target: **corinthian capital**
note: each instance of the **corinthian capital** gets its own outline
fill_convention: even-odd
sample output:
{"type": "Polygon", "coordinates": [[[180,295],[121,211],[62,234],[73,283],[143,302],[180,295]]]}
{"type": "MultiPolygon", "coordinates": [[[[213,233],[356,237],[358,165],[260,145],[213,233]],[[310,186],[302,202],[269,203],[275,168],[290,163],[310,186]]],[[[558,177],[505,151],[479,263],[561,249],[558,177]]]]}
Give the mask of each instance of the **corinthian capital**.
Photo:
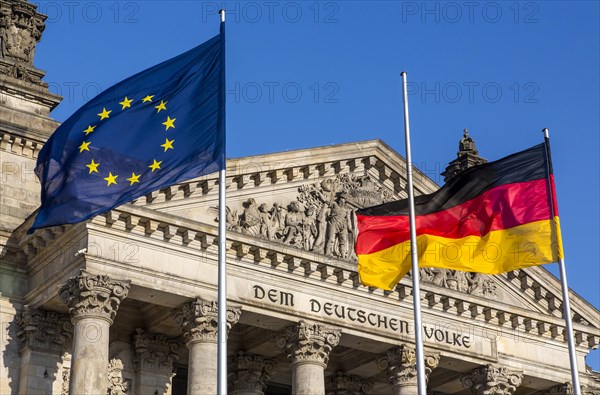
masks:
{"type": "Polygon", "coordinates": [[[573,395],[574,393],[573,388],[570,382],[565,382],[567,383],[557,385],[553,387],[552,387],[542,394],[544,395],[573,395]]]}
{"type": "Polygon", "coordinates": [[[93,275],[83,270],[79,275],[69,278],[67,282],[60,287],[60,297],[63,302],[68,305],[71,317],[74,322],[82,318],[90,317],[94,317],[106,319],[112,324],[120,303],[128,294],[130,287],[130,281],[122,281],[112,280],[108,275],[93,275]]]}
{"type": "Polygon", "coordinates": [[[473,394],[480,395],[494,394],[503,395],[509,395],[513,394],[521,383],[523,375],[521,371],[514,370],[503,366],[487,364],[489,365],[479,367],[475,369],[468,374],[462,376],[460,379],[464,387],[470,389],[473,394]]]}
{"type": "Polygon", "coordinates": [[[298,324],[286,328],[279,336],[277,340],[277,345],[286,352],[288,357],[293,363],[304,362],[310,362],[322,364],[325,368],[328,362],[330,352],[339,343],[341,336],[341,330],[320,324],[309,324],[301,320],[298,324]]]}
{"type": "Polygon", "coordinates": [[[269,380],[270,376],[273,372],[274,365],[270,360],[258,355],[251,354],[243,352],[239,352],[236,356],[230,359],[229,363],[230,367],[229,381],[231,386],[230,392],[233,394],[240,393],[246,394],[251,393],[263,393],[269,380]]]}
{"type": "Polygon", "coordinates": [[[374,384],[372,380],[366,379],[361,377],[340,372],[329,376],[325,380],[325,385],[326,395],[363,395],[371,392],[374,384]]]}
{"type": "Polygon", "coordinates": [[[45,351],[54,351],[61,354],[65,349],[67,345],[67,341],[72,338],[73,328],[68,315],[46,310],[33,308],[27,305],[24,310],[18,321],[21,328],[19,335],[24,345],[30,348],[45,351]]]}
{"type": "MultiPolygon", "coordinates": [[[[417,385],[416,353],[415,349],[406,345],[402,345],[388,350],[385,355],[376,361],[380,369],[385,370],[389,377],[391,385],[417,385]]],[[[427,381],[431,371],[437,367],[439,363],[439,354],[435,353],[425,354],[425,373],[427,381]]]]}
{"type": "MultiPolygon", "coordinates": [[[[196,298],[183,304],[175,313],[175,320],[182,327],[185,341],[188,345],[192,342],[217,342],[218,318],[218,303],[215,301],[208,301],[196,296],[196,298]]],[[[227,318],[227,332],[236,323],[240,320],[241,309],[237,307],[228,307],[226,316],[227,318]]]]}
{"type": "Polygon", "coordinates": [[[146,332],[138,328],[134,336],[134,346],[136,355],[135,364],[138,369],[151,369],[155,371],[159,371],[163,373],[170,374],[173,368],[173,363],[179,359],[179,353],[183,345],[181,341],[168,337],[163,334],[146,332]]]}

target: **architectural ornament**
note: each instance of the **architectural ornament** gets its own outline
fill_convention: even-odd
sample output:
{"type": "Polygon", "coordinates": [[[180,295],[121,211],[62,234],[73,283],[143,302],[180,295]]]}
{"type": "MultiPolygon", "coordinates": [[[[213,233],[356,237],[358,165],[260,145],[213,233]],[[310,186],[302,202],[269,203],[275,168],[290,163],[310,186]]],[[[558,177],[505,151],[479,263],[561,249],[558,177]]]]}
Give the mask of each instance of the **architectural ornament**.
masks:
{"type": "Polygon", "coordinates": [[[61,395],[69,395],[69,387],[70,369],[66,367],[65,368],[63,365],[61,374],[62,380],[61,391],[61,395]]]}
{"type": "Polygon", "coordinates": [[[339,343],[341,336],[341,330],[320,324],[311,324],[301,321],[297,325],[293,325],[286,328],[277,338],[277,345],[285,352],[292,363],[305,362],[313,362],[321,364],[325,367],[328,362],[330,352],[339,343]]]}
{"type": "MultiPolygon", "coordinates": [[[[416,354],[416,350],[412,347],[406,345],[402,345],[388,350],[385,355],[377,360],[377,364],[380,369],[385,370],[389,377],[391,385],[416,385],[417,381],[416,354]]],[[[439,363],[439,354],[435,353],[425,354],[425,367],[426,379],[428,379],[431,371],[437,367],[439,363]]]]}
{"type": "Polygon", "coordinates": [[[325,380],[325,391],[326,395],[360,395],[369,394],[372,390],[374,384],[372,380],[353,375],[351,375],[341,372],[328,376],[325,380]]]}
{"type": "Polygon", "coordinates": [[[468,294],[488,297],[497,295],[496,284],[491,278],[487,277],[481,273],[465,272],[455,270],[439,268],[420,268],[421,281],[429,282],[439,286],[451,289],[468,294]]]}
{"type": "MultiPolygon", "coordinates": [[[[376,183],[370,175],[339,174],[324,180],[300,186],[296,198],[288,202],[275,202],[270,206],[263,202],[258,202],[253,198],[246,199],[237,210],[227,206],[227,229],[273,241],[298,248],[354,262],[358,261],[354,249],[354,244],[357,233],[354,211],[359,208],[380,204],[393,199],[393,194],[376,183]]],[[[492,279],[480,273],[466,273],[445,269],[421,269],[422,280],[473,295],[488,296],[496,295],[496,286],[492,279]]],[[[216,213],[217,207],[209,209],[216,213]]]]}
{"type": "Polygon", "coordinates": [[[470,389],[473,394],[480,395],[509,395],[514,394],[517,388],[522,383],[523,373],[503,366],[489,364],[475,369],[468,374],[461,376],[460,380],[464,388],[470,389]]]}
{"type": "Polygon", "coordinates": [[[133,340],[135,352],[135,358],[134,363],[137,369],[151,369],[161,371],[168,374],[172,372],[173,368],[173,363],[179,359],[179,354],[184,345],[177,339],[170,338],[163,334],[145,332],[145,331],[137,327],[133,340]]]}
{"type": "Polygon", "coordinates": [[[108,372],[107,376],[108,382],[107,395],[126,395],[128,390],[127,385],[123,380],[122,373],[123,369],[123,365],[120,359],[110,359],[108,366],[108,372]]]}
{"type": "Polygon", "coordinates": [[[265,358],[259,355],[251,354],[241,351],[237,354],[229,359],[229,374],[230,392],[250,393],[263,393],[269,380],[271,374],[273,373],[274,365],[271,360],[265,358]]]}
{"type": "MultiPolygon", "coordinates": [[[[208,301],[198,297],[184,304],[175,312],[175,319],[178,325],[182,326],[184,338],[186,343],[195,342],[217,342],[218,316],[218,303],[215,301],[208,301]]],[[[227,331],[239,320],[241,312],[241,308],[228,306],[226,315],[227,319],[227,331]]]]}
{"type": "Polygon", "coordinates": [[[120,303],[128,294],[130,287],[130,281],[122,281],[112,280],[108,275],[93,275],[83,270],[79,275],[69,278],[67,282],[60,288],[59,294],[64,303],[68,305],[71,318],[74,320],[87,317],[98,317],[106,319],[112,324],[120,303]]]}
{"type": "Polygon", "coordinates": [[[573,395],[574,393],[572,384],[569,382],[565,382],[567,383],[557,385],[552,387],[545,392],[544,391],[544,395],[573,395]]]}
{"type": "Polygon", "coordinates": [[[0,7],[0,53],[2,58],[14,61],[27,63],[32,66],[36,43],[40,41],[45,26],[44,21],[46,18],[43,14],[36,13],[36,5],[22,0],[13,0],[6,3],[2,3],[0,7]]]}
{"type": "Polygon", "coordinates": [[[36,309],[26,304],[23,312],[18,320],[21,330],[18,334],[24,344],[30,348],[45,351],[52,351],[58,353],[63,353],[73,335],[73,328],[68,315],[41,309],[36,309]]]}

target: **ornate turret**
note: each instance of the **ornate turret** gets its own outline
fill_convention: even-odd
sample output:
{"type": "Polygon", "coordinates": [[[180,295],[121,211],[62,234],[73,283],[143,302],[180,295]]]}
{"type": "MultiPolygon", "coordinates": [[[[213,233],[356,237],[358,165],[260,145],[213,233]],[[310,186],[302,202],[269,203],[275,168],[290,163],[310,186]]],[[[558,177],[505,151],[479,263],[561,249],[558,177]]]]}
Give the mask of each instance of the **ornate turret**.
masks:
{"type": "Polygon", "coordinates": [[[473,139],[469,135],[468,129],[464,129],[464,134],[459,143],[459,148],[456,159],[450,162],[442,174],[444,177],[445,183],[460,173],[469,168],[483,163],[487,163],[487,160],[479,156],[473,139]]]}
{"type": "Polygon", "coordinates": [[[0,157],[2,161],[2,210],[0,210],[0,251],[4,250],[3,246],[12,231],[39,206],[40,187],[33,172],[37,155],[43,144],[59,124],[50,117],[50,112],[63,98],[48,91],[48,84],[41,80],[46,73],[33,65],[35,49],[44,31],[46,16],[36,12],[37,6],[24,0],[0,0],[0,157]]]}

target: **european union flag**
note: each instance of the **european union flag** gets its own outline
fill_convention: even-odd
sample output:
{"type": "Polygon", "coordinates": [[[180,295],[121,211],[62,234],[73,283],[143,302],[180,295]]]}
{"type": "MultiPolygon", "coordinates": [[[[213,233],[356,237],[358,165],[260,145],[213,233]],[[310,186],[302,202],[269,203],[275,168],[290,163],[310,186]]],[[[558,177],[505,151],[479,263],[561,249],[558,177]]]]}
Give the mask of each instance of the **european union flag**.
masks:
{"type": "Polygon", "coordinates": [[[214,172],[225,168],[225,52],[223,23],[221,33],[198,47],[130,77],[101,93],[82,107],[60,126],[49,139],[40,152],[35,171],[42,184],[41,207],[30,231],[55,225],[80,222],[151,192],[178,182],[214,172]]]}

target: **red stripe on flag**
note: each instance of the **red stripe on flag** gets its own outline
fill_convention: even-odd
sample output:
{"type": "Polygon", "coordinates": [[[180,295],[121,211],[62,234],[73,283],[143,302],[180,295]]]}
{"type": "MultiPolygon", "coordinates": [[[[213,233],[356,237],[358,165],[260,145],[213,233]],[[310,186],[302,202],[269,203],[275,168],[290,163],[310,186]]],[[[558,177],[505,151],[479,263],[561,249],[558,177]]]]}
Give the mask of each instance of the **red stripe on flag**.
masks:
{"type": "MultiPolygon", "coordinates": [[[[503,185],[489,190],[466,202],[446,210],[416,217],[417,227],[417,235],[426,234],[458,239],[468,236],[483,236],[491,231],[507,229],[528,223],[552,218],[548,201],[548,179],[539,179],[532,181],[503,185]]],[[[356,247],[357,254],[368,254],[388,248],[410,239],[409,216],[367,216],[357,215],[359,234],[356,247]]]]}

